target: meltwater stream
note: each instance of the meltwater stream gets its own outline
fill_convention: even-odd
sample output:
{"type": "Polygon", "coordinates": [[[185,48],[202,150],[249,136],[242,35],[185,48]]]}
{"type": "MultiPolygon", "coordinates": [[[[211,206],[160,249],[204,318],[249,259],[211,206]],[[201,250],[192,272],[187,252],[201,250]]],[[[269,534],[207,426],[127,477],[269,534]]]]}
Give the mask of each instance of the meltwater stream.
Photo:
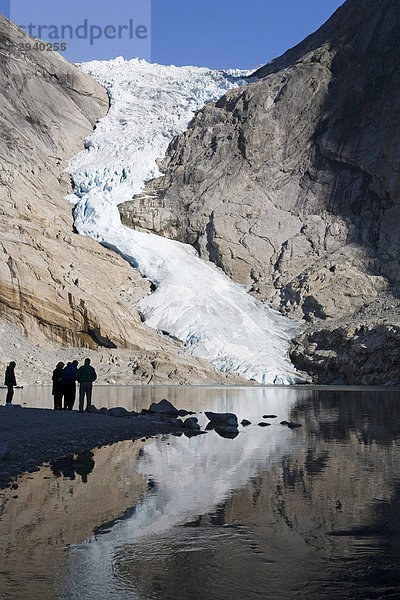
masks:
{"type": "Polygon", "coordinates": [[[125,61],[120,58],[110,61],[95,61],[81,65],[83,69],[95,77],[108,91],[111,103],[108,115],[102,120],[87,141],[87,149],[71,160],[69,169],[75,185],[74,194],[69,199],[75,203],[75,225],[79,233],[92,237],[117,251],[156,285],[156,290],[138,304],[148,326],[166,331],[185,342],[187,352],[208,359],[216,369],[237,373],[262,383],[297,383],[305,380],[303,375],[295,370],[288,357],[289,340],[300,331],[300,326],[253,299],[244,287],[233,282],[218,268],[199,259],[193,247],[159,236],[135,231],[122,225],[117,206],[142,190],[145,181],[161,175],[154,160],[163,156],[172,138],[185,130],[195,112],[207,102],[216,100],[229,89],[246,84],[243,71],[213,71],[206,68],[163,66],[136,60],[125,61]]]}

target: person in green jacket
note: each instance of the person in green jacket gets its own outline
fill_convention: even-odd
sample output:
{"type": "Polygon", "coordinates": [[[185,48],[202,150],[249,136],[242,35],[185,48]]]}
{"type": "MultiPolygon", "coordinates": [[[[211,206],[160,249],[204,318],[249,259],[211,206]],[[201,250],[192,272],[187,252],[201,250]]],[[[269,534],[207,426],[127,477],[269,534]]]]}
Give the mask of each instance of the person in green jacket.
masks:
{"type": "Polygon", "coordinates": [[[84,364],[84,365],[79,368],[77,374],[77,380],[79,383],[79,412],[83,412],[84,403],[85,395],[87,400],[86,412],[90,412],[91,401],[92,397],[92,392],[93,382],[97,379],[97,375],[95,370],[90,364],[90,359],[86,358],[84,364]]]}

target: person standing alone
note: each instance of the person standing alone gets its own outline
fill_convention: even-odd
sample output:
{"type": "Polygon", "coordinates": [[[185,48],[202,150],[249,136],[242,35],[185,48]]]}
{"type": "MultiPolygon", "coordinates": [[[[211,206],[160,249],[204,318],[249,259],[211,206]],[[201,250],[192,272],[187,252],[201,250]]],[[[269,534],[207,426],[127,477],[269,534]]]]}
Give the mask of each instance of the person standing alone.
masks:
{"type": "Polygon", "coordinates": [[[14,369],[15,369],[16,364],[13,360],[6,369],[5,376],[5,384],[7,387],[6,405],[11,405],[14,393],[14,389],[17,385],[16,380],[14,369]]]}
{"type": "Polygon", "coordinates": [[[52,389],[52,394],[54,398],[54,410],[62,410],[62,400],[64,391],[63,388],[63,373],[64,363],[60,361],[53,372],[52,377],[53,386],[52,389]]]}
{"type": "Polygon", "coordinates": [[[77,378],[78,383],[79,381],[79,412],[83,412],[84,403],[85,395],[87,400],[86,412],[90,411],[92,392],[93,382],[97,379],[97,375],[95,370],[90,364],[90,359],[86,358],[84,363],[85,364],[78,369],[77,378]]]}

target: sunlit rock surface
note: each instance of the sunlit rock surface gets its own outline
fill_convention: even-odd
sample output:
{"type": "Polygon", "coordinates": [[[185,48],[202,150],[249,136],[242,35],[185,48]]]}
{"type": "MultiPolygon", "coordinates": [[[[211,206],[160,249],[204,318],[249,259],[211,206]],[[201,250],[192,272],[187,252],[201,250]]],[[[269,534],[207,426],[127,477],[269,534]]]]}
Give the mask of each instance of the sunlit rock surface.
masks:
{"type": "Polygon", "coordinates": [[[0,367],[11,360],[17,360],[24,382],[49,382],[59,346],[83,346],[104,351],[109,378],[123,382],[195,382],[227,381],[227,377],[218,374],[205,362],[182,354],[181,344],[157,333],[143,324],[135,303],[150,292],[150,284],[118,255],[90,239],[82,237],[73,232],[73,207],[64,199],[72,190],[69,176],[65,171],[69,159],[83,149],[83,139],[91,133],[96,122],[107,113],[109,105],[106,91],[90,77],[55,53],[38,51],[22,51],[17,44],[36,41],[0,15],[0,70],[2,78],[0,128],[0,205],[0,304],[2,337],[0,367]],[[118,358],[116,348],[130,349],[118,358]],[[10,328],[9,322],[18,326],[19,332],[10,328]],[[43,352],[36,350],[36,342],[44,348],[43,352]]]}
{"type": "MultiPolygon", "coordinates": [[[[165,176],[148,183],[147,196],[120,207],[123,221],[127,224],[193,244],[202,257],[213,261],[235,280],[250,286],[254,295],[291,316],[310,322],[344,318],[351,321],[354,312],[372,302],[377,310],[373,322],[365,323],[372,333],[387,316],[382,292],[398,294],[400,282],[399,258],[400,198],[399,110],[400,98],[398,50],[399,6],[395,0],[348,0],[322,28],[290,51],[257,71],[259,81],[228,93],[199,112],[186,132],[173,141],[160,168],[165,176]]],[[[357,380],[357,364],[353,363],[354,376],[349,377],[343,367],[345,356],[343,347],[332,348],[338,359],[322,365],[321,374],[332,370],[336,379],[351,382],[371,381],[392,382],[391,375],[364,372],[357,380]]],[[[371,360],[386,350],[383,338],[377,350],[370,348],[371,360]]],[[[296,362],[301,367],[313,359],[306,347],[307,358],[296,362]]],[[[354,325],[363,323],[354,315],[354,325]]],[[[392,314],[389,324],[397,322],[392,314]]]]}

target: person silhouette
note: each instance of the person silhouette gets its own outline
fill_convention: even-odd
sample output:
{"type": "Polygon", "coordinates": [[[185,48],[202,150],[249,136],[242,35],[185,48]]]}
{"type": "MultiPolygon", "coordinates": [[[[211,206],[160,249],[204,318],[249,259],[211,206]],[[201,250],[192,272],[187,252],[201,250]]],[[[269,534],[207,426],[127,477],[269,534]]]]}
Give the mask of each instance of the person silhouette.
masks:
{"type": "Polygon", "coordinates": [[[60,361],[53,372],[52,378],[53,384],[52,390],[52,394],[54,397],[54,410],[62,410],[62,400],[64,392],[63,383],[63,373],[64,363],[60,361]]]}
{"type": "Polygon", "coordinates": [[[93,382],[97,379],[97,375],[95,370],[90,364],[90,359],[86,358],[83,365],[78,370],[77,376],[77,380],[79,383],[79,412],[83,412],[84,402],[86,396],[87,401],[86,412],[90,412],[92,393],[93,382]]]}
{"type": "Polygon", "coordinates": [[[95,461],[93,459],[94,454],[90,451],[81,451],[77,456],[74,462],[74,468],[76,473],[81,476],[83,483],[87,483],[88,475],[92,472],[95,465],[95,461]]]}
{"type": "Polygon", "coordinates": [[[72,410],[75,401],[76,391],[76,379],[78,370],[77,366],[79,361],[75,361],[71,362],[68,362],[67,365],[63,370],[62,376],[63,378],[64,402],[64,410],[72,410]]]}
{"type": "Polygon", "coordinates": [[[6,369],[5,376],[5,385],[7,386],[6,405],[11,405],[14,393],[14,388],[17,384],[14,370],[17,362],[13,361],[9,363],[6,369]]]}

